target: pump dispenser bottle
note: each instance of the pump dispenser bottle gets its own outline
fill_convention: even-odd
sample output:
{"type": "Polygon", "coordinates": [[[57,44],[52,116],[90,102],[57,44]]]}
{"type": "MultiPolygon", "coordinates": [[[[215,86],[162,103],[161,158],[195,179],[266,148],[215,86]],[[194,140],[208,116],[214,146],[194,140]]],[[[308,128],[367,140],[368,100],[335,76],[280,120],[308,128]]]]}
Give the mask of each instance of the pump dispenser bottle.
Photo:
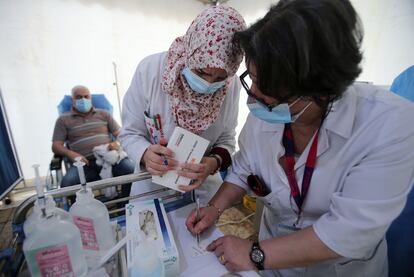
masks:
{"type": "Polygon", "coordinates": [[[81,233],[82,243],[87,261],[88,267],[93,268],[98,263],[100,258],[115,244],[115,240],[110,223],[109,214],[105,205],[101,202],[95,199],[91,189],[86,187],[86,181],[83,168],[84,164],[79,158],[74,164],[77,168],[81,184],[81,189],[76,194],[76,201],[72,206],[69,211],[75,224],[79,229],[81,233]]]}
{"type": "MultiPolygon", "coordinates": [[[[73,223],[63,220],[54,213],[54,209],[47,209],[43,189],[41,182],[37,182],[37,199],[41,214],[38,222],[33,230],[23,243],[23,250],[28,266],[30,272],[32,276],[86,276],[87,272],[87,267],[81,241],[80,233],[78,229],[73,223]]],[[[35,167],[36,174],[38,177],[38,166],[35,167]]]]}
{"type": "MultiPolygon", "coordinates": [[[[40,220],[42,215],[40,206],[39,199],[37,199],[34,204],[32,212],[29,216],[25,221],[23,227],[24,233],[27,238],[34,229],[36,225],[40,220]]],[[[56,204],[52,196],[47,195],[43,197],[45,202],[45,207],[47,211],[52,211],[63,220],[70,222],[72,222],[71,215],[64,210],[56,207],[56,204]]],[[[43,194],[43,187],[39,173],[39,166],[40,165],[36,164],[32,166],[35,171],[35,187],[41,189],[43,194]]],[[[38,194],[39,196],[39,191],[38,194]]]]}

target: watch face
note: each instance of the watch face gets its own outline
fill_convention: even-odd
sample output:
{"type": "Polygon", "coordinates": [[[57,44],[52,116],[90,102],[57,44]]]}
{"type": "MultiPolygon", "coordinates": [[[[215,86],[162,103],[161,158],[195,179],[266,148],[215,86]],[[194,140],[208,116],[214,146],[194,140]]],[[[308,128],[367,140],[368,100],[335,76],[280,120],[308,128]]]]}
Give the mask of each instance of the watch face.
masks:
{"type": "Polygon", "coordinates": [[[252,259],[255,263],[259,263],[263,261],[264,256],[261,250],[257,249],[255,249],[251,252],[251,257],[252,259]]]}

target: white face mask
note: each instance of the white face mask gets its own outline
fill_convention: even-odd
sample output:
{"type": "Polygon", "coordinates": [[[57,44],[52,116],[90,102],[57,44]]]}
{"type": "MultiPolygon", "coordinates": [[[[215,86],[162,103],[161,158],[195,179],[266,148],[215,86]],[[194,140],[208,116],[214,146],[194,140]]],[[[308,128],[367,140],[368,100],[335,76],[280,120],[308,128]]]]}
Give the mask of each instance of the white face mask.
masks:
{"type": "Polygon", "coordinates": [[[196,92],[202,94],[212,94],[225,85],[225,81],[221,81],[212,83],[210,83],[191,71],[188,67],[185,67],[182,71],[182,73],[186,79],[191,89],[196,92]]]}
{"type": "Polygon", "coordinates": [[[300,111],[296,114],[292,116],[290,112],[290,108],[298,102],[302,98],[300,97],[290,104],[284,103],[276,106],[269,112],[268,108],[256,101],[255,103],[248,103],[249,111],[258,118],[267,122],[277,124],[293,123],[301,116],[312,103],[312,101],[300,111]]]}

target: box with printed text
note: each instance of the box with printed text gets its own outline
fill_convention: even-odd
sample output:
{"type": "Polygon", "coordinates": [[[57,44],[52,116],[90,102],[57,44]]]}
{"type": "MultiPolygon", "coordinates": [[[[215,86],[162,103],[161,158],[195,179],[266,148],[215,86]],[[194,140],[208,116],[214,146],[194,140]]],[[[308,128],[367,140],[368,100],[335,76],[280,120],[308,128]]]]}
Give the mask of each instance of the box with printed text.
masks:
{"type": "Polygon", "coordinates": [[[144,239],[152,244],[157,250],[158,255],[163,263],[164,264],[165,276],[177,276],[179,272],[179,257],[173,234],[163,204],[162,199],[147,199],[149,200],[137,201],[126,205],[126,235],[128,236],[127,247],[127,254],[128,272],[132,272],[132,266],[136,257],[135,249],[139,244],[144,239]]]}

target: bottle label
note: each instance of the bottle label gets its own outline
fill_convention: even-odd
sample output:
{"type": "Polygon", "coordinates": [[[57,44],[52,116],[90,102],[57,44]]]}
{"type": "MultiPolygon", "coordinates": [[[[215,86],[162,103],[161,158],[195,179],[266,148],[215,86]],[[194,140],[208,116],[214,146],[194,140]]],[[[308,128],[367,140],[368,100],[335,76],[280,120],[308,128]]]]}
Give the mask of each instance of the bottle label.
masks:
{"type": "Polygon", "coordinates": [[[72,267],[68,251],[67,244],[62,246],[56,247],[51,248],[43,249],[39,251],[35,254],[36,260],[42,277],[53,277],[57,276],[68,277],[75,277],[72,267]]]}
{"type": "Polygon", "coordinates": [[[80,230],[82,243],[83,244],[83,248],[89,250],[94,250],[99,251],[99,246],[97,240],[94,226],[93,221],[92,219],[78,216],[73,216],[73,219],[74,223],[78,228],[80,230]]]}

